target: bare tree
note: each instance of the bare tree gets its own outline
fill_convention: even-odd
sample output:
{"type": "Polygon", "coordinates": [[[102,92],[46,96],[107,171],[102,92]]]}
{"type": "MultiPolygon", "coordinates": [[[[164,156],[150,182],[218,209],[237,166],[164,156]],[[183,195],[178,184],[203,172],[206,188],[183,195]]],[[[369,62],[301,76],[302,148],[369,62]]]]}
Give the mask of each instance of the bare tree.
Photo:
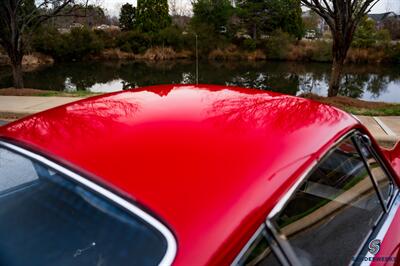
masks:
{"type": "MultiPolygon", "coordinates": [[[[12,68],[14,84],[15,88],[23,88],[23,84],[22,61],[24,53],[24,47],[25,37],[29,36],[37,27],[47,20],[56,16],[65,16],[74,10],[76,0],[1,0],[0,3],[0,43],[3,47],[9,56],[12,68]]],[[[88,0],[85,1],[87,7],[88,0]]]]}
{"type": "Polygon", "coordinates": [[[329,86],[328,96],[336,96],[339,91],[343,67],[348,51],[352,42],[355,31],[362,18],[371,11],[372,7],[380,0],[301,0],[302,4],[315,12],[324,19],[332,32],[333,44],[332,51],[333,57],[333,61],[329,86]]]}
{"type": "Polygon", "coordinates": [[[177,5],[176,0],[169,0],[168,3],[170,10],[171,17],[172,16],[178,15],[178,9],[177,5]]]}
{"type": "Polygon", "coordinates": [[[171,17],[172,16],[190,16],[191,14],[191,10],[190,6],[192,5],[185,4],[184,1],[180,0],[169,0],[168,3],[170,10],[171,17]]]}

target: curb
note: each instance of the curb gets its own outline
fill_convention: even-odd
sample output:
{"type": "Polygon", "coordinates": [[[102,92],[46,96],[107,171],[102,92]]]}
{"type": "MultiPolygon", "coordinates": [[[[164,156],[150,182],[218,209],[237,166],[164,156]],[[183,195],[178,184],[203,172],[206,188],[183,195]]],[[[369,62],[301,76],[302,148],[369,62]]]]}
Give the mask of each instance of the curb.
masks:
{"type": "Polygon", "coordinates": [[[373,117],[373,118],[376,122],[388,136],[396,136],[396,134],[384,123],[381,119],[377,117],[373,117]]]}
{"type": "Polygon", "coordinates": [[[34,113],[22,113],[8,112],[0,111],[0,119],[2,120],[6,120],[11,121],[19,119],[27,116],[32,114],[34,113]]]}
{"type": "Polygon", "coordinates": [[[377,135],[379,136],[374,136],[375,140],[377,141],[379,145],[385,148],[390,148],[394,147],[394,146],[400,139],[400,137],[399,136],[387,135],[377,135]]]}

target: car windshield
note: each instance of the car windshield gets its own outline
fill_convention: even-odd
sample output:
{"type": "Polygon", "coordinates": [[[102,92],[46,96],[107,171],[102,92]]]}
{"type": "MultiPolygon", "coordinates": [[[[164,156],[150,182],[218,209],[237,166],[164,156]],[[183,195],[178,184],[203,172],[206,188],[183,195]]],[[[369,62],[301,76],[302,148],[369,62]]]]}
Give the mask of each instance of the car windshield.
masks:
{"type": "Polygon", "coordinates": [[[144,220],[120,207],[98,194],[40,163],[29,159],[0,146],[0,265],[157,265],[163,258],[167,249],[167,241],[161,233],[144,220]]]}

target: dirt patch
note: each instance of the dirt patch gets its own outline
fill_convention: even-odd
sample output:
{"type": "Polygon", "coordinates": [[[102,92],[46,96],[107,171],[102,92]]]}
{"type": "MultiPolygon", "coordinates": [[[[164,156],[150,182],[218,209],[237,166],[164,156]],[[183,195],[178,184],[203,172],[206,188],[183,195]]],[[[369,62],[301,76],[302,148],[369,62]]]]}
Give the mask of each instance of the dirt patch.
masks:
{"type": "Polygon", "coordinates": [[[0,119],[9,122],[11,122],[15,120],[20,119],[29,115],[31,114],[25,113],[18,113],[4,112],[0,112],[0,119]]]}
{"type": "Polygon", "coordinates": [[[396,104],[387,103],[383,102],[373,102],[365,101],[344,96],[328,97],[319,96],[314,94],[303,94],[299,96],[302,97],[314,100],[320,102],[324,103],[329,104],[342,109],[348,107],[356,108],[369,109],[379,109],[400,106],[396,104]]]}

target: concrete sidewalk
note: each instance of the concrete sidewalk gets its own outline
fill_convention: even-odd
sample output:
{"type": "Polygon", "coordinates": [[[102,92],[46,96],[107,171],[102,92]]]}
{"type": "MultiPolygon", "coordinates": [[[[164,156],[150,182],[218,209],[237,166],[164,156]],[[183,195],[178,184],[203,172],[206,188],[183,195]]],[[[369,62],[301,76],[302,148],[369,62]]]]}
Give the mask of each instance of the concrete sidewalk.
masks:
{"type": "Polygon", "coordinates": [[[31,114],[35,113],[58,106],[79,100],[84,98],[74,97],[49,97],[27,96],[0,96],[0,113],[10,113],[20,115],[31,114]]]}
{"type": "Polygon", "coordinates": [[[400,117],[398,116],[371,117],[369,116],[358,116],[358,119],[367,127],[370,132],[375,138],[375,139],[379,141],[381,145],[389,148],[393,146],[400,138],[400,117]]]}

